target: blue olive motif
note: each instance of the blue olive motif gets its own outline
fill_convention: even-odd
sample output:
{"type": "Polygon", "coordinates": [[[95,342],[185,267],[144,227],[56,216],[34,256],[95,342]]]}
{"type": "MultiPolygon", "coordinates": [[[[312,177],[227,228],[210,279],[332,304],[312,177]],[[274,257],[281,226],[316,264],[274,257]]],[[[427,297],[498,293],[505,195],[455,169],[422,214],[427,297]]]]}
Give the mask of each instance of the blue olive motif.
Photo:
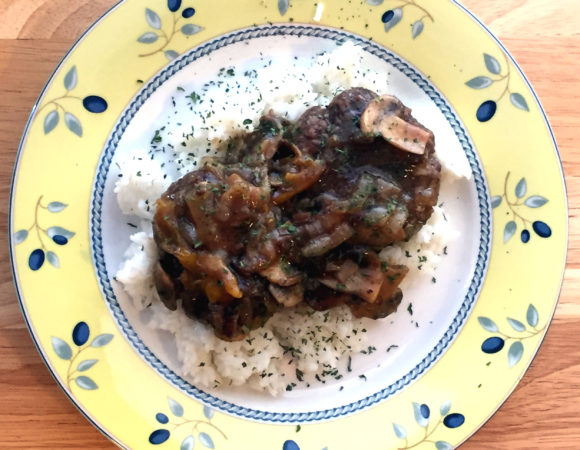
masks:
{"type": "Polygon", "coordinates": [[[171,12],[175,12],[179,10],[181,6],[182,1],[180,0],[168,0],[167,3],[168,8],[171,12]]]}
{"type": "Polygon", "coordinates": [[[159,423],[163,424],[167,424],[169,421],[168,417],[165,414],[161,413],[157,413],[156,415],[156,419],[159,423]]]}
{"type": "Polygon", "coordinates": [[[423,404],[421,405],[420,406],[420,412],[422,417],[426,419],[428,419],[430,416],[430,410],[428,406],[429,405],[423,404]]]}
{"type": "Polygon", "coordinates": [[[149,442],[154,445],[158,445],[163,443],[168,440],[170,436],[170,432],[168,430],[164,429],[158,429],[151,433],[149,437],[149,442]]]}
{"type": "Polygon", "coordinates": [[[187,19],[187,18],[191,18],[195,13],[196,12],[194,8],[190,7],[186,8],[182,11],[182,16],[187,19]]]}
{"type": "Polygon", "coordinates": [[[382,15],[381,19],[383,23],[386,23],[390,21],[394,16],[394,11],[392,10],[388,10],[382,15]]]}
{"type": "Polygon", "coordinates": [[[497,105],[495,101],[491,100],[487,100],[480,105],[476,113],[476,117],[478,121],[482,122],[486,122],[490,120],[495,114],[497,109],[497,105]]]}
{"type": "Polygon", "coordinates": [[[77,323],[73,330],[72,334],[72,338],[75,345],[80,346],[84,345],[88,340],[90,335],[90,331],[89,327],[86,323],[81,321],[81,322],[77,323]]]}
{"type": "Polygon", "coordinates": [[[54,235],[52,239],[55,243],[62,246],[62,245],[66,245],[68,243],[68,239],[66,237],[59,235],[54,235]]]}
{"type": "Polygon", "coordinates": [[[45,259],[45,254],[43,250],[41,249],[36,249],[30,254],[28,262],[29,266],[31,270],[35,271],[40,269],[44,263],[45,259]]]}
{"type": "Polygon", "coordinates": [[[487,339],[483,342],[481,348],[483,352],[489,354],[493,354],[498,352],[502,350],[506,342],[500,337],[495,336],[487,339]]]}
{"type": "Polygon", "coordinates": [[[296,442],[292,440],[286,440],[283,445],[282,450],[300,450],[300,448],[296,442]]]}
{"type": "Polygon", "coordinates": [[[543,238],[547,238],[551,236],[552,232],[550,227],[544,222],[540,221],[537,221],[533,222],[532,227],[535,233],[539,236],[543,238]]]}
{"type": "Polygon", "coordinates": [[[108,106],[106,100],[99,96],[93,95],[83,98],[83,105],[86,110],[93,113],[102,113],[107,110],[108,106]]]}
{"type": "Polygon", "coordinates": [[[448,415],[444,418],[443,422],[446,427],[451,429],[460,427],[465,422],[465,418],[462,414],[458,413],[453,413],[448,415]]]}
{"type": "Polygon", "coordinates": [[[527,243],[530,239],[530,232],[526,229],[524,229],[521,233],[521,240],[523,243],[527,243]]]}

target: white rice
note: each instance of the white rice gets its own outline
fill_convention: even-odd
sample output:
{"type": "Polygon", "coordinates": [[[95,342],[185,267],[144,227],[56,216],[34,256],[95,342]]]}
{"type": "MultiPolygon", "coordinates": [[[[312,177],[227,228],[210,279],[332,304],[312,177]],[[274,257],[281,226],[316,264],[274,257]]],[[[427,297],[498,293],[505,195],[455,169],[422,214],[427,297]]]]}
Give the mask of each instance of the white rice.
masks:
{"type": "MultiPolygon", "coordinates": [[[[315,58],[307,72],[301,67],[278,66],[275,62],[266,64],[261,70],[223,83],[208,86],[188,99],[194,106],[187,122],[162,136],[174,151],[170,156],[150,150],[138,150],[119,162],[122,175],[115,187],[119,206],[125,214],[141,219],[116,276],[139,311],[150,309],[148,326],[153,330],[166,330],[174,336],[180,366],[177,373],[201,388],[243,385],[275,395],[298,386],[303,387],[340,378],[352,356],[368,348],[365,325],[369,319],[355,319],[346,306],[325,312],[315,312],[305,307],[286,309],[272,317],[263,328],[252,331],[246,340],[229,343],[216,338],[210,326],[187,318],[182,310],[170,311],[159,300],[153,281],[152,270],[157,260],[157,250],[152,235],[151,221],[153,217],[155,201],[174,180],[197,166],[200,156],[217,151],[221,143],[240,130],[251,131],[264,111],[271,109],[294,120],[308,107],[327,104],[342,90],[357,86],[366,87],[380,94],[388,93],[388,74],[359,69],[357,62],[361,60],[362,51],[348,42],[333,52],[315,58]],[[236,95],[223,95],[224,90],[231,88],[236,95]]],[[[430,220],[409,242],[386,248],[381,253],[382,258],[409,266],[411,270],[402,287],[422,277],[432,278],[449,242],[455,236],[442,207],[436,207],[430,220]]],[[[465,176],[469,173],[462,164],[448,165],[442,159],[444,179],[465,176]]]]}

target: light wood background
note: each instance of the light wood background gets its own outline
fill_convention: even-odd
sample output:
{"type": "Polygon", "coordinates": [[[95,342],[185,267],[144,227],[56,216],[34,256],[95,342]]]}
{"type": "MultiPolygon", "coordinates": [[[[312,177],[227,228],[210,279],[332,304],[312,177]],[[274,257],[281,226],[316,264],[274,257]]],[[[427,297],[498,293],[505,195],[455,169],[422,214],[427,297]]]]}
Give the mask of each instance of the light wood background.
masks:
{"type": "MultiPolygon", "coordinates": [[[[570,211],[570,239],[566,275],[557,311],[544,343],[532,365],[515,391],[497,413],[461,448],[470,449],[551,449],[580,448],[580,223],[578,219],[580,196],[580,0],[463,0],[464,4],[482,20],[503,42],[522,67],[534,86],[551,121],[559,146],[567,182],[570,211]]],[[[114,4],[117,0],[0,0],[0,231],[3,236],[0,242],[0,284],[0,448],[114,448],[72,405],[58,387],[41,360],[29,335],[19,309],[12,282],[7,244],[8,202],[13,164],[21,135],[32,106],[46,81],[61,58],[85,29],[114,4]]]]}

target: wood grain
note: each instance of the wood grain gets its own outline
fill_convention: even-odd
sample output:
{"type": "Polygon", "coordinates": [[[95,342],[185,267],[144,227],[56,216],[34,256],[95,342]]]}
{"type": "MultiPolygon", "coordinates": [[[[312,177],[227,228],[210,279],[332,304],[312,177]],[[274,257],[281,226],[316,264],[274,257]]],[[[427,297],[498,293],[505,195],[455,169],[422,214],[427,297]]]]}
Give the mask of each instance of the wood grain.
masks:
{"type": "MultiPolygon", "coordinates": [[[[570,234],[567,267],[561,296],[555,317],[540,351],[520,384],[499,411],[461,448],[470,449],[571,449],[580,447],[580,347],[577,343],[580,321],[580,149],[576,141],[580,123],[580,1],[573,0],[464,0],[464,5],[478,16],[499,37],[519,63],[534,86],[550,119],[559,146],[568,188],[570,234]]],[[[0,0],[0,183],[0,231],[7,237],[8,201],[13,165],[20,138],[32,106],[49,76],[66,51],[90,24],[117,2],[112,0],[0,0]]],[[[75,408],[60,390],[44,365],[29,335],[19,309],[9,269],[0,273],[0,448],[115,448],[75,408]]],[[[0,266],[9,268],[7,238],[0,241],[0,266]]]]}

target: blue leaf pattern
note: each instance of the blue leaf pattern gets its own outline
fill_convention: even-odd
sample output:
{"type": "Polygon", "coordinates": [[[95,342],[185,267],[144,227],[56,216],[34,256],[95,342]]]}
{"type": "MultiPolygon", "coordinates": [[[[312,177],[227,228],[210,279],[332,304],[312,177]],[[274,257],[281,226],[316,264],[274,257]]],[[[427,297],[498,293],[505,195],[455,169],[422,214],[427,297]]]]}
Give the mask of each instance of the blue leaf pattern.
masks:
{"type": "Polygon", "coordinates": [[[525,111],[529,111],[529,108],[525,99],[521,94],[517,93],[512,93],[510,96],[510,102],[517,108],[525,111]]]}
{"type": "MultiPolygon", "coordinates": [[[[506,75],[501,76],[502,67],[498,60],[491,55],[484,53],[483,55],[485,67],[489,73],[500,76],[499,78],[494,79],[484,75],[473,77],[464,83],[470,88],[481,90],[497,84],[502,85],[503,89],[501,95],[493,100],[487,100],[482,103],[477,110],[476,117],[481,122],[487,122],[495,115],[498,103],[508,94],[511,103],[514,107],[524,111],[529,111],[528,105],[524,97],[520,94],[515,92],[511,92],[510,87],[510,81],[511,73],[508,66],[506,75]]],[[[501,55],[505,58],[507,66],[509,63],[505,55],[501,55]]]]}
{"type": "Polygon", "coordinates": [[[480,316],[478,319],[479,324],[486,330],[493,333],[498,331],[498,328],[496,324],[490,319],[486,317],[480,316]]]}
{"type": "Polygon", "coordinates": [[[98,361],[97,359],[87,359],[89,360],[84,360],[79,363],[77,367],[77,371],[82,372],[89,370],[89,369],[95,365],[98,361]]]}
{"type": "Polygon", "coordinates": [[[465,421],[465,416],[460,413],[450,413],[451,404],[450,401],[444,401],[439,408],[440,416],[438,420],[433,419],[434,425],[430,428],[428,419],[431,415],[431,411],[428,404],[415,402],[412,403],[415,421],[425,430],[417,434],[422,436],[418,441],[410,441],[406,431],[401,425],[393,423],[393,428],[396,436],[400,439],[405,439],[405,447],[396,446],[401,449],[406,449],[418,447],[424,448],[420,445],[429,443],[434,444],[437,449],[448,450],[453,448],[451,444],[446,441],[433,439],[438,428],[442,424],[447,428],[453,429],[462,426],[465,421]]]}
{"type": "MultiPolygon", "coordinates": [[[[489,354],[498,352],[502,350],[507,342],[511,341],[507,354],[508,364],[510,368],[514,367],[522,358],[524,350],[523,341],[538,335],[545,329],[545,325],[541,330],[537,328],[539,321],[539,315],[537,310],[533,304],[529,304],[526,313],[526,322],[533,329],[528,329],[522,321],[509,317],[505,317],[511,329],[518,333],[526,332],[526,334],[514,334],[510,331],[504,332],[500,332],[503,338],[495,336],[485,339],[481,347],[482,351],[489,354]]],[[[492,331],[486,327],[486,331],[495,332],[499,332],[499,330],[492,331]]]]}
{"type": "Polygon", "coordinates": [[[65,112],[65,123],[68,129],[75,134],[80,137],[82,137],[83,133],[82,126],[78,118],[71,113],[67,112],[65,112]]]}
{"type": "Polygon", "coordinates": [[[48,134],[58,125],[59,121],[59,114],[57,110],[53,110],[46,115],[44,122],[44,134],[48,134]]]}
{"type": "Polygon", "coordinates": [[[86,376],[80,376],[76,378],[75,379],[75,383],[81,388],[85,390],[94,390],[98,389],[98,387],[96,383],[90,378],[86,376]]]}
{"type": "Polygon", "coordinates": [[[96,347],[94,348],[102,347],[110,343],[113,338],[113,334],[101,334],[94,339],[91,344],[91,347],[96,347]]]}
{"type": "Polygon", "coordinates": [[[63,84],[66,91],[64,95],[50,99],[44,100],[38,111],[50,105],[55,108],[45,116],[43,126],[44,134],[47,135],[53,131],[60,123],[60,114],[62,113],[67,129],[79,137],[83,137],[83,128],[78,117],[68,109],[69,105],[80,101],[85,108],[91,112],[102,112],[107,109],[107,103],[102,97],[96,96],[88,96],[83,99],[76,95],[70,92],[77,88],[79,80],[77,66],[72,66],[65,75],[63,79],[63,84]],[[66,104],[63,100],[69,100],[66,104]],[[94,102],[90,99],[96,99],[94,102]],[[86,106],[90,103],[90,107],[86,106]]]}
{"type": "Polygon", "coordinates": [[[184,410],[180,403],[179,403],[173,399],[168,397],[168,401],[170,409],[175,416],[177,417],[181,417],[183,416],[184,410]]]}
{"type": "Polygon", "coordinates": [[[176,51],[172,50],[166,50],[164,53],[166,57],[168,60],[172,60],[178,57],[179,55],[176,51]]]}
{"type": "Polygon", "coordinates": [[[76,87],[78,80],[78,78],[76,66],[73,66],[67,73],[65,76],[64,81],[64,86],[68,91],[72,90],[76,87]]]}
{"type": "Polygon", "coordinates": [[[181,31],[184,35],[189,36],[198,33],[204,29],[200,26],[192,24],[187,24],[182,26],[181,31]]]}
{"type": "Polygon", "coordinates": [[[401,425],[394,423],[393,424],[393,429],[396,436],[400,439],[405,439],[407,435],[406,429],[401,426],[401,425]]]}
{"type": "Polygon", "coordinates": [[[51,337],[51,341],[53,349],[58,357],[64,360],[70,360],[72,356],[72,350],[70,346],[66,342],[61,339],[57,337],[51,337]]]}
{"type": "Polygon", "coordinates": [[[471,88],[476,89],[483,89],[489,87],[492,83],[493,85],[493,80],[486,76],[478,76],[466,82],[466,85],[471,88]]]}
{"type": "Polygon", "coordinates": [[[147,32],[143,34],[136,40],[141,43],[150,44],[155,43],[158,39],[159,36],[154,32],[147,32]]]}
{"type": "Polygon", "coordinates": [[[422,20],[418,20],[412,24],[412,38],[414,39],[418,37],[422,32],[424,28],[424,24],[422,20]]]}
{"type": "Polygon", "coordinates": [[[203,409],[203,413],[205,417],[209,420],[210,420],[213,418],[214,414],[214,410],[208,406],[206,405],[204,405],[203,409]]]}
{"type": "Polygon", "coordinates": [[[530,208],[538,208],[546,204],[548,201],[547,199],[541,196],[537,195],[534,195],[529,197],[525,200],[524,204],[530,208]]]}
{"type": "Polygon", "coordinates": [[[494,196],[491,198],[491,202],[492,208],[496,208],[501,205],[502,201],[502,196],[494,196]]]}
{"type": "Polygon", "coordinates": [[[503,195],[499,196],[493,196],[491,200],[493,209],[499,207],[505,198],[506,214],[511,219],[506,224],[504,230],[504,243],[507,243],[517,231],[517,223],[522,223],[522,228],[520,234],[520,239],[523,244],[527,244],[532,239],[531,229],[539,237],[544,238],[550,237],[552,233],[550,226],[541,220],[530,221],[528,214],[524,208],[536,209],[541,207],[547,203],[548,199],[540,195],[532,195],[525,198],[528,190],[528,184],[525,177],[520,178],[513,190],[513,194],[508,194],[508,181],[511,173],[508,171],[505,178],[503,195]],[[532,226],[530,231],[529,224],[533,225],[532,226]],[[515,194],[515,199],[512,198],[515,194]]]}
{"type": "Polygon", "coordinates": [[[153,28],[156,29],[160,29],[161,27],[161,20],[157,14],[155,12],[148,8],[146,8],[146,20],[149,25],[153,28]]]}
{"type": "Polygon", "coordinates": [[[180,450],[191,450],[194,448],[195,440],[193,436],[191,435],[190,435],[186,437],[185,438],[182,442],[180,448],[180,450]]]}
{"type": "Polygon", "coordinates": [[[71,383],[74,382],[78,388],[87,391],[93,391],[98,389],[98,384],[90,377],[84,374],[87,372],[97,364],[99,360],[95,358],[83,359],[79,362],[77,358],[85,351],[106,345],[112,339],[112,335],[108,334],[101,334],[94,339],[93,343],[97,342],[100,345],[84,345],[89,341],[90,333],[90,326],[85,322],[80,320],[73,328],[71,335],[72,340],[75,346],[75,351],[73,357],[73,350],[67,342],[57,337],[51,337],[51,341],[53,349],[58,357],[68,362],[67,375],[65,379],[69,389],[71,389],[71,383]],[[74,376],[77,372],[83,375],[74,376]]]}
{"type": "Polygon", "coordinates": [[[207,433],[203,432],[200,432],[198,438],[201,444],[210,449],[215,449],[214,444],[212,439],[207,433]]]}
{"type": "Polygon", "coordinates": [[[64,203],[56,201],[52,202],[50,202],[47,207],[48,211],[52,212],[53,213],[57,213],[63,211],[68,205],[64,203]]]}
{"type": "Polygon", "coordinates": [[[514,220],[508,222],[505,226],[503,239],[504,243],[507,243],[515,233],[517,229],[517,226],[514,220]]]}
{"type": "Polygon", "coordinates": [[[60,268],[60,261],[57,255],[52,251],[47,251],[46,254],[46,259],[52,266],[56,268],[60,268]]]}
{"type": "Polygon", "coordinates": [[[530,304],[527,311],[526,316],[527,323],[532,327],[536,327],[538,323],[539,319],[539,315],[537,310],[534,306],[533,304],[530,304]]]}
{"type": "Polygon", "coordinates": [[[19,244],[26,240],[26,239],[28,236],[28,231],[24,229],[20,230],[19,230],[13,235],[15,244],[19,244]]]}
{"type": "Polygon", "coordinates": [[[519,341],[514,341],[511,345],[508,351],[508,363],[510,368],[514,367],[518,363],[522,357],[524,348],[522,343],[519,341]]]}
{"type": "Polygon", "coordinates": [[[515,193],[517,198],[521,198],[524,197],[527,191],[527,183],[525,178],[521,178],[517,185],[516,184],[515,193]]]}
{"type": "Polygon", "coordinates": [[[525,325],[521,322],[515,319],[511,318],[507,318],[507,320],[510,325],[514,330],[518,332],[522,332],[526,330],[526,329],[525,325]]]}
{"type": "Polygon", "coordinates": [[[288,10],[290,5],[289,4],[289,0],[278,0],[278,9],[280,13],[280,15],[284,16],[288,10]]]}
{"type": "Polygon", "coordinates": [[[501,70],[501,66],[497,60],[492,56],[488,54],[484,53],[484,59],[485,65],[488,71],[493,74],[496,75],[500,74],[501,70]]]}

